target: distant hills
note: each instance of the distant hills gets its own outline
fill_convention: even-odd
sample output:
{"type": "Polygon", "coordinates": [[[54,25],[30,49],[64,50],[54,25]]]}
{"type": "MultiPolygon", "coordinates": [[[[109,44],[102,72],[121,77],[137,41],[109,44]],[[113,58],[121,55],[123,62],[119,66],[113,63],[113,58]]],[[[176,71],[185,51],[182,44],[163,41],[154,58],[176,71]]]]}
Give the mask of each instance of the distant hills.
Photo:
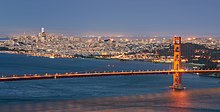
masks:
{"type": "MultiPolygon", "coordinates": [[[[218,50],[211,49],[204,47],[206,46],[196,44],[188,43],[183,43],[181,49],[182,47],[182,56],[185,58],[187,58],[189,63],[198,63],[207,65],[204,67],[211,68],[216,68],[217,64],[210,61],[210,60],[214,59],[218,59],[220,55],[220,51],[218,50]],[[195,60],[195,56],[199,56],[200,57],[196,59],[196,62],[195,60]],[[196,50],[200,52],[195,52],[196,50]],[[203,51],[205,52],[202,52],[203,51]]],[[[173,54],[173,46],[170,46],[170,48],[166,48],[158,51],[158,54],[162,56],[172,56],[173,54]]]]}

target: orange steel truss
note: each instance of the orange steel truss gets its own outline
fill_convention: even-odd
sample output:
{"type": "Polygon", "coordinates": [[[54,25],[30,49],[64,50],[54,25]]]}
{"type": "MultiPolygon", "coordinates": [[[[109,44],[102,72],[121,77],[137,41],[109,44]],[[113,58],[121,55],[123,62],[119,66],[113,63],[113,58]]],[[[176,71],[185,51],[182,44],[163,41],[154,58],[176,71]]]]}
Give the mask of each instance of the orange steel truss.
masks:
{"type": "Polygon", "coordinates": [[[173,85],[171,87],[174,89],[180,89],[178,90],[184,89],[182,85],[182,73],[178,72],[180,71],[182,66],[180,65],[182,65],[181,60],[181,37],[174,37],[174,41],[173,39],[174,45],[174,57],[173,70],[176,71],[173,75],[173,85]]]}

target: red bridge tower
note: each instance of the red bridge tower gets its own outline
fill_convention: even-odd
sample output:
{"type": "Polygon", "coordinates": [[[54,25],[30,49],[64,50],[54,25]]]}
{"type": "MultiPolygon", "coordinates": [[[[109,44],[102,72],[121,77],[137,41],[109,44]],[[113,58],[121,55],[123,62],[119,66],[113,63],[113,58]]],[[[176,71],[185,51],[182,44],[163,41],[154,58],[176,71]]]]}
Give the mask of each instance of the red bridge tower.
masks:
{"type": "Polygon", "coordinates": [[[176,71],[173,75],[173,85],[170,87],[174,89],[181,90],[185,88],[182,86],[182,74],[177,71],[183,70],[181,68],[182,63],[181,60],[181,37],[176,37],[175,35],[173,42],[174,40],[174,61],[173,70],[176,71]]]}

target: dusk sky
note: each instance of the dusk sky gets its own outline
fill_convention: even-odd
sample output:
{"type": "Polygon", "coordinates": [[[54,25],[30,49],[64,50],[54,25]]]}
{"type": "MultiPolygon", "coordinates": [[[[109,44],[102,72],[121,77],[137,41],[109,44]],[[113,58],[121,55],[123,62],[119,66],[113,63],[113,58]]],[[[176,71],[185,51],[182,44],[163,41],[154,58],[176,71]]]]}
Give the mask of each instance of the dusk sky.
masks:
{"type": "Polygon", "coordinates": [[[130,34],[172,34],[211,35],[220,35],[220,0],[0,0],[0,34],[6,34],[24,32],[39,32],[41,27],[45,27],[48,32],[59,33],[81,34],[82,33],[107,33],[130,34]]]}

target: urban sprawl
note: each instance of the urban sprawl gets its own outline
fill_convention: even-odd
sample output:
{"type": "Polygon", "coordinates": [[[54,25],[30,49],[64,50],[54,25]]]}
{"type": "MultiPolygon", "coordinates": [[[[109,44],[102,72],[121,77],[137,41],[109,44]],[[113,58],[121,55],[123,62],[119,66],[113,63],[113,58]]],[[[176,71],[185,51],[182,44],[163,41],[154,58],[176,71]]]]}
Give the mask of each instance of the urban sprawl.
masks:
{"type": "MultiPolygon", "coordinates": [[[[35,56],[40,56],[52,58],[76,58],[80,57],[87,58],[109,59],[130,60],[138,60],[154,62],[172,63],[173,59],[173,47],[173,42],[172,37],[153,37],[134,39],[136,38],[127,38],[124,36],[90,36],[84,37],[56,35],[46,33],[42,27],[42,31],[37,35],[26,35],[12,36],[9,40],[1,41],[1,52],[13,53],[30,55],[35,56]]],[[[183,45],[182,46],[183,62],[187,62],[193,65],[194,68],[203,68],[206,64],[209,68],[219,67],[220,59],[220,38],[208,37],[199,38],[195,37],[187,37],[182,40],[183,45]],[[206,62],[210,62],[210,64],[206,62]]]]}

